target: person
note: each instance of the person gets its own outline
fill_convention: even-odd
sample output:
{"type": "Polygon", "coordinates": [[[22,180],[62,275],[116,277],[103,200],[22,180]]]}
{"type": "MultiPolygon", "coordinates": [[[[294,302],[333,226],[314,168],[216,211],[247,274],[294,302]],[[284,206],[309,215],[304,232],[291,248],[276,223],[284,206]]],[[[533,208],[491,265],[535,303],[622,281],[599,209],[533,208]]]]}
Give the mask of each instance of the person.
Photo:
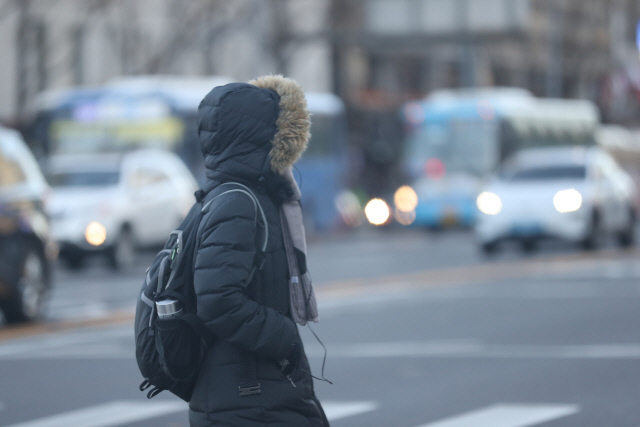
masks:
{"type": "MultiPolygon", "coordinates": [[[[295,81],[281,76],[266,76],[247,83],[233,83],[214,88],[204,98],[198,107],[198,135],[205,160],[206,178],[201,190],[204,195],[203,206],[211,202],[200,222],[194,267],[194,284],[197,301],[197,312],[218,339],[206,353],[189,405],[189,422],[192,427],[219,426],[324,427],[329,425],[321,405],[315,395],[312,377],[297,326],[292,317],[289,270],[279,208],[298,191],[291,174],[291,168],[306,148],[309,137],[310,119],[303,91],[295,81]],[[255,195],[266,218],[266,233],[253,199],[239,190],[216,197],[226,189],[238,187],[227,183],[238,183],[255,195]],[[263,254],[260,248],[266,236],[267,246],[263,254]]],[[[305,260],[297,264],[306,271],[305,260]]]]}

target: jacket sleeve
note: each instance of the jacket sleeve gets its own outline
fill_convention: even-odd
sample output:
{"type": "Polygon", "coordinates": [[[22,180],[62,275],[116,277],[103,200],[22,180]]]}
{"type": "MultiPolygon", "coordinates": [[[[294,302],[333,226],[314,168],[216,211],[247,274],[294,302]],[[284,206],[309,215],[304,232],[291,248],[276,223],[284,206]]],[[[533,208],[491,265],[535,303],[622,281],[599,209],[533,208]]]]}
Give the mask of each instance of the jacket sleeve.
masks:
{"type": "Polygon", "coordinates": [[[255,207],[252,200],[246,195],[237,193],[227,196],[203,218],[204,225],[200,227],[201,233],[197,250],[194,274],[194,284],[197,300],[197,313],[217,336],[244,349],[275,360],[287,358],[295,345],[298,330],[292,320],[272,309],[249,299],[246,294],[246,281],[252,268],[256,251],[256,224],[255,207]]]}

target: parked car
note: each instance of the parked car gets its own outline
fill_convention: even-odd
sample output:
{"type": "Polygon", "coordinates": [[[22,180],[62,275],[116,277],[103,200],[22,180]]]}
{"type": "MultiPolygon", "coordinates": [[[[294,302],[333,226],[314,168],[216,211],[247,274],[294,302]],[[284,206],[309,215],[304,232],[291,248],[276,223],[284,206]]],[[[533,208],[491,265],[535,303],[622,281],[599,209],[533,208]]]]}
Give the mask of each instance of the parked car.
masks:
{"type": "Polygon", "coordinates": [[[60,257],[73,268],[80,268],[87,255],[105,255],[111,266],[117,269],[126,268],[134,262],[136,248],[159,246],[165,242],[169,234],[182,220],[195,200],[194,195],[198,185],[192,175],[178,156],[167,151],[152,149],[143,149],[130,152],[114,154],[62,155],[52,157],[47,161],[46,176],[52,188],[50,210],[52,233],[60,248],[60,257]]]}
{"type": "Polygon", "coordinates": [[[493,252],[500,241],[512,239],[522,242],[525,249],[532,249],[537,240],[545,237],[558,238],[579,244],[588,249],[596,247],[604,236],[613,236],[621,246],[630,246],[634,241],[634,229],[636,218],[635,194],[636,188],[631,178],[608,153],[597,147],[548,147],[522,150],[506,161],[496,177],[477,198],[477,204],[480,214],[475,228],[477,239],[484,252],[493,252]]]}
{"type": "Polygon", "coordinates": [[[0,307],[6,322],[10,323],[36,320],[42,316],[45,302],[51,287],[50,265],[56,256],[57,250],[49,231],[49,224],[45,209],[45,202],[49,189],[38,164],[19,133],[0,127],[0,307]]]}

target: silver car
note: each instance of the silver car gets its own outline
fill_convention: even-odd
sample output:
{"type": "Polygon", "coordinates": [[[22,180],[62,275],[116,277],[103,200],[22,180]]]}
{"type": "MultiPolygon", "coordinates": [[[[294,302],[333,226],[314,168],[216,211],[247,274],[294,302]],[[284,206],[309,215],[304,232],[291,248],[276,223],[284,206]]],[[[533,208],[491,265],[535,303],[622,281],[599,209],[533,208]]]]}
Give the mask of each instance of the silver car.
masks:
{"type": "Polygon", "coordinates": [[[505,162],[499,174],[482,190],[477,199],[479,215],[475,228],[477,240],[485,252],[492,252],[500,241],[516,240],[521,242],[525,249],[531,249],[538,239],[551,237],[577,243],[588,249],[597,246],[603,236],[613,236],[622,247],[633,244],[636,215],[636,188],[631,178],[608,153],[597,147],[577,147],[551,147],[526,149],[518,152],[505,162]]]}
{"type": "Polygon", "coordinates": [[[48,159],[46,170],[46,176],[52,188],[52,193],[49,208],[53,236],[60,247],[60,257],[73,268],[81,267],[86,256],[96,254],[106,256],[111,266],[116,269],[126,268],[134,262],[136,248],[159,246],[165,242],[169,234],[182,220],[195,200],[193,195],[197,188],[197,183],[182,161],[174,154],[167,151],[152,149],[144,149],[121,154],[62,155],[48,159]]]}

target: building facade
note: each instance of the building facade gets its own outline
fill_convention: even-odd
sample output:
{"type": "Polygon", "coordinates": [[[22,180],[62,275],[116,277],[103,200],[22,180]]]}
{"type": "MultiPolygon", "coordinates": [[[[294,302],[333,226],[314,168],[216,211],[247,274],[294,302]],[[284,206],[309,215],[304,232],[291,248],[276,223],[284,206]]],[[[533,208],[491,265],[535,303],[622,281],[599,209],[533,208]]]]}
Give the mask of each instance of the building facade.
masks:
{"type": "Polygon", "coordinates": [[[186,2],[179,0],[6,0],[0,3],[0,52],[5,59],[0,66],[0,120],[7,123],[18,123],[28,110],[33,99],[41,91],[79,85],[99,85],[116,76],[147,74],[207,75],[222,75],[243,81],[268,73],[283,73],[298,79],[305,89],[311,91],[326,91],[331,89],[331,46],[327,35],[329,0],[197,0],[186,2]]]}
{"type": "Polygon", "coordinates": [[[398,155],[402,147],[402,133],[397,122],[399,105],[409,100],[422,98],[437,88],[500,86],[515,86],[530,89],[536,96],[591,99],[599,105],[603,121],[635,126],[640,125],[640,62],[636,40],[636,28],[640,15],[640,3],[630,0],[334,0],[332,6],[332,32],[335,91],[347,102],[354,132],[353,143],[360,148],[369,193],[384,193],[387,182],[392,181],[396,173],[398,155]]]}

